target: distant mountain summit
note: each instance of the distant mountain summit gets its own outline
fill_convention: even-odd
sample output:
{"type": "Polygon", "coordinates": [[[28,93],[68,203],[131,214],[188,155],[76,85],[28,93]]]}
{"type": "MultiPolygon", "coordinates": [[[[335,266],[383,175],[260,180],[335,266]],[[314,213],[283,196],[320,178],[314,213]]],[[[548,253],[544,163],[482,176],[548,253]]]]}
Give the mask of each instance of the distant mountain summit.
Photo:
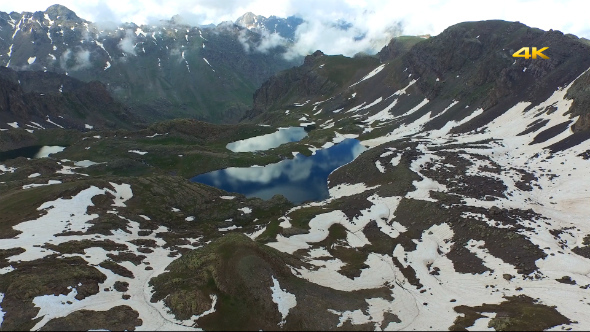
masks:
{"type": "Polygon", "coordinates": [[[50,19],[56,21],[69,21],[86,22],[77,16],[76,13],[64,6],[56,4],[47,8],[45,12],[50,19]]]}
{"type": "Polygon", "coordinates": [[[273,15],[267,18],[263,16],[248,12],[243,15],[235,21],[236,25],[246,28],[246,29],[260,33],[277,33],[282,37],[287,39],[293,41],[295,37],[295,32],[298,26],[302,24],[304,20],[295,16],[290,16],[286,18],[281,18],[273,15]]]}

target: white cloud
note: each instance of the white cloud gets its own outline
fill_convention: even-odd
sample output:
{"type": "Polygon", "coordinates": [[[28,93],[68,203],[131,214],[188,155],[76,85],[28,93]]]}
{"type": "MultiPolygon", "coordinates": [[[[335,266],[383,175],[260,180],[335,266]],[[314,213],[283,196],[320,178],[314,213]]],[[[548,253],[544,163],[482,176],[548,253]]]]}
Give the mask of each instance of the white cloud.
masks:
{"type": "Polygon", "coordinates": [[[121,50],[127,54],[136,55],[135,44],[136,36],[134,32],[130,29],[127,29],[126,32],[125,37],[120,41],[118,45],[121,50]]]}
{"type": "Polygon", "coordinates": [[[262,39],[260,43],[256,48],[256,51],[266,53],[276,47],[283,46],[287,44],[287,40],[279,35],[278,33],[272,33],[264,32],[262,35],[262,39]]]}
{"type": "MultiPolygon", "coordinates": [[[[206,24],[233,21],[248,11],[265,16],[276,15],[282,17],[297,14],[310,22],[297,32],[302,39],[294,51],[299,52],[321,50],[328,54],[343,54],[350,55],[359,51],[379,49],[395,31],[396,22],[402,24],[404,34],[438,34],[451,25],[465,21],[496,19],[516,21],[546,30],[553,29],[583,37],[590,38],[590,23],[584,10],[587,6],[586,0],[506,0],[488,1],[456,0],[397,1],[383,0],[277,0],[273,1],[261,0],[242,1],[234,0],[183,0],[175,1],[153,0],[140,1],[132,0],[90,0],[86,1],[62,0],[62,4],[75,11],[80,17],[93,21],[133,22],[143,24],[169,18],[180,13],[186,22],[192,24],[206,24]],[[340,20],[352,23],[353,27],[345,31],[338,30],[326,23],[340,20]],[[355,34],[367,37],[361,41],[354,41],[355,34]]],[[[27,1],[4,1],[0,6],[0,11],[32,11],[43,10],[53,4],[56,0],[31,0],[27,1]]],[[[259,46],[261,51],[278,44],[281,40],[270,38],[259,46]]]]}
{"type": "Polygon", "coordinates": [[[91,66],[90,57],[90,51],[81,49],[81,50],[77,51],[74,56],[75,61],[75,65],[70,69],[74,70],[80,70],[91,66]]]}
{"type": "Polygon", "coordinates": [[[68,66],[68,61],[70,60],[72,52],[69,48],[65,52],[64,51],[60,57],[60,67],[65,70],[67,70],[68,66]]]}

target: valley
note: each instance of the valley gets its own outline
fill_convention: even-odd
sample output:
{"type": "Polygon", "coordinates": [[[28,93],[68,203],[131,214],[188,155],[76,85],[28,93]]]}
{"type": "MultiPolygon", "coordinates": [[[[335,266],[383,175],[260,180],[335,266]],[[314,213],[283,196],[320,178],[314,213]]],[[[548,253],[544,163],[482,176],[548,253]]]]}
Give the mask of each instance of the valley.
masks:
{"type": "MultiPolygon", "coordinates": [[[[495,20],[459,23],[430,38],[403,36],[392,39],[377,55],[348,57],[316,51],[290,70],[285,63],[252,57],[242,61],[268,65],[255,78],[237,88],[212,85],[203,95],[227,91],[232,97],[215,108],[209,102],[165,116],[147,107],[163,96],[130,80],[129,89],[142,89],[148,96],[118,91],[116,80],[101,72],[96,83],[88,82],[94,71],[61,72],[40,61],[48,73],[12,70],[17,61],[0,71],[0,96],[11,101],[0,107],[0,327],[4,330],[60,330],[64,329],[151,330],[590,330],[590,186],[588,182],[590,155],[589,107],[590,45],[575,36],[532,28],[520,23],[495,20]],[[510,56],[523,44],[549,45],[550,60],[515,59],[510,56]],[[43,104],[40,94],[51,94],[52,102],[43,104]],[[245,101],[246,87],[255,87],[245,101]]],[[[131,60],[111,57],[112,73],[132,71],[152,60],[147,53],[131,60]],[[122,69],[124,61],[135,63],[122,69]]],[[[205,28],[191,27],[186,38],[226,38],[205,28]]],[[[137,44],[159,38],[158,30],[136,27],[137,44]]],[[[191,88],[202,78],[175,77],[191,88]]],[[[188,59],[185,67],[201,72],[220,67],[194,66],[188,59]]],[[[175,102],[182,105],[197,94],[185,94],[175,102]]],[[[255,17],[243,16],[242,24],[253,25],[255,17]]],[[[141,83],[148,85],[163,77],[158,74],[141,83]]],[[[241,71],[229,66],[225,71],[242,76],[241,71]]],[[[72,31],[86,22],[77,18],[72,31]]]]}

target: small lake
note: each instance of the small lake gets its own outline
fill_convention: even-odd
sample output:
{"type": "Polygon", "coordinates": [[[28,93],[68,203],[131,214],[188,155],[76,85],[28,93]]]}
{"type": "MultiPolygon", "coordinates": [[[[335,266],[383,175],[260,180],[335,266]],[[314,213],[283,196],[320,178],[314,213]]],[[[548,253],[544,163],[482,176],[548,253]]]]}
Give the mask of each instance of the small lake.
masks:
{"type": "Polygon", "coordinates": [[[36,159],[39,158],[45,158],[52,154],[57,153],[63,151],[66,147],[58,146],[32,146],[11,150],[4,152],[0,152],[0,162],[21,157],[36,159]]]}
{"type": "Polygon", "coordinates": [[[307,133],[303,127],[291,127],[287,128],[281,128],[276,132],[269,134],[263,135],[242,140],[230,143],[225,147],[234,152],[250,152],[266,150],[277,147],[283,144],[290,142],[298,141],[307,136],[307,133]]]}
{"type": "Polygon", "coordinates": [[[292,159],[286,160],[273,164],[243,168],[229,168],[202,174],[192,178],[191,181],[201,183],[222,189],[229,192],[241,193],[248,197],[256,197],[268,200],[277,194],[281,194],[294,204],[298,204],[308,201],[319,201],[329,197],[327,182],[328,175],[339,167],[352,161],[366,149],[355,139],[347,139],[329,148],[316,151],[315,155],[308,157],[298,154],[292,159]]]}

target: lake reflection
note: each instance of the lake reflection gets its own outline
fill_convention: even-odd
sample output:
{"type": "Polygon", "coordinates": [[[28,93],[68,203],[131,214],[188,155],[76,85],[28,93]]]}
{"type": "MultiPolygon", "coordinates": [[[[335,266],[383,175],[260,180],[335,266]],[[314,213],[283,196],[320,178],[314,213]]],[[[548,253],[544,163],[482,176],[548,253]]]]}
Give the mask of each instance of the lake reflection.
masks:
{"type": "Polygon", "coordinates": [[[63,151],[66,147],[58,146],[31,146],[17,149],[4,152],[0,152],[0,162],[21,157],[37,159],[38,158],[45,158],[52,154],[57,153],[63,151]]]}
{"type": "Polygon", "coordinates": [[[327,185],[328,175],[337,168],[354,160],[365,149],[356,139],[348,139],[327,149],[318,150],[315,155],[308,157],[298,154],[294,159],[282,161],[274,164],[244,168],[229,168],[198,175],[190,180],[209,185],[231,192],[241,193],[248,197],[258,197],[264,199],[268,199],[277,194],[283,195],[290,201],[296,204],[311,200],[317,201],[329,197],[327,185]]]}
{"type": "Polygon", "coordinates": [[[273,133],[250,138],[230,143],[225,147],[234,152],[249,152],[266,150],[280,146],[282,144],[290,142],[299,141],[307,135],[303,127],[292,127],[288,128],[280,128],[277,132],[273,133]]]}

